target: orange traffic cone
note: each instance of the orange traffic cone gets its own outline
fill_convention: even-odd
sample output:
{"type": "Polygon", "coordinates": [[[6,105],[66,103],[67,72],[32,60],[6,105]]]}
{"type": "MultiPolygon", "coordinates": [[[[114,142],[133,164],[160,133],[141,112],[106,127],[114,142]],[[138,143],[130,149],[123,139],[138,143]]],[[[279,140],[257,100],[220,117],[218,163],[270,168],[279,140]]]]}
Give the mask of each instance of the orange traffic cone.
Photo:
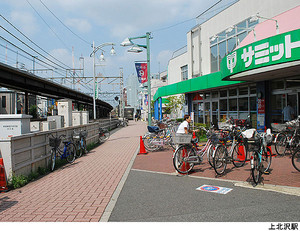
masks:
{"type": "Polygon", "coordinates": [[[243,144],[242,146],[241,144],[238,148],[238,158],[240,161],[244,161],[245,159],[245,152],[243,144]]]}
{"type": "MultiPolygon", "coordinates": [[[[190,167],[189,163],[183,162],[183,163],[180,170],[183,171],[187,171],[190,167]]],[[[186,149],[184,147],[182,150],[182,156],[183,158],[187,157],[186,149]]],[[[182,174],[184,173],[181,173],[179,174],[186,175],[189,173],[182,174]]]]}
{"type": "Polygon", "coordinates": [[[140,138],[140,152],[137,154],[147,154],[147,153],[145,149],[144,143],[141,135],[140,138]]]}
{"type": "Polygon", "coordinates": [[[0,158],[0,192],[4,192],[8,190],[7,186],[7,182],[6,177],[4,165],[3,158],[0,158]]]}
{"type": "Polygon", "coordinates": [[[195,139],[196,137],[194,130],[193,132],[192,139],[195,139]]]}

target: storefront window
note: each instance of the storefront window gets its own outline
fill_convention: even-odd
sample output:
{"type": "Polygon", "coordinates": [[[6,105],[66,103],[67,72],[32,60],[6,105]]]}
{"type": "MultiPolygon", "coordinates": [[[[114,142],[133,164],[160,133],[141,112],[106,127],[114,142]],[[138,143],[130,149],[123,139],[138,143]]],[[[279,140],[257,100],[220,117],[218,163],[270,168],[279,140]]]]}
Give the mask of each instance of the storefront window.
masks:
{"type": "Polygon", "coordinates": [[[229,111],[237,111],[237,99],[229,99],[229,111]]]}
{"type": "Polygon", "coordinates": [[[248,112],[248,98],[239,98],[239,103],[238,101],[239,107],[239,111],[242,112],[240,111],[248,112]]]}
{"type": "Polygon", "coordinates": [[[229,109],[228,116],[234,118],[232,119],[236,119],[238,118],[237,109],[237,100],[236,98],[234,99],[229,99],[229,109]]]}
{"type": "Polygon", "coordinates": [[[211,70],[212,74],[213,72],[217,72],[219,70],[218,67],[218,47],[219,46],[215,45],[211,47],[211,70]]]}
{"type": "Polygon", "coordinates": [[[221,99],[220,102],[220,121],[225,122],[227,118],[227,99],[221,99]]]}
{"type": "Polygon", "coordinates": [[[204,111],[205,115],[204,113],[205,117],[205,121],[207,125],[208,124],[210,123],[210,102],[205,102],[205,113],[204,111]]]}
{"type": "Polygon", "coordinates": [[[236,46],[236,42],[237,38],[235,37],[230,38],[228,41],[227,39],[228,50],[227,48],[227,53],[225,54],[228,54],[232,52],[235,48],[236,46]]]}
{"type": "MultiPolygon", "coordinates": [[[[225,41],[220,43],[219,42],[219,67],[220,66],[221,62],[221,61],[226,55],[226,51],[227,51],[226,47],[226,43],[225,41]]],[[[219,68],[220,71],[220,67],[219,68]]]]}
{"type": "Polygon", "coordinates": [[[227,90],[221,90],[220,93],[220,97],[227,97],[227,90]]]}
{"type": "Polygon", "coordinates": [[[284,94],[280,94],[276,95],[272,95],[271,100],[271,111],[272,109],[271,117],[271,121],[272,123],[277,122],[282,122],[282,109],[284,108],[285,104],[285,99],[286,95],[284,94]]]}
{"type": "Polygon", "coordinates": [[[248,95],[248,87],[242,87],[240,88],[239,89],[239,95],[248,95]]]}
{"type": "Polygon", "coordinates": [[[206,99],[210,99],[210,93],[204,93],[205,100],[206,99]]]}
{"type": "Polygon", "coordinates": [[[229,89],[229,96],[237,96],[237,89],[229,89]]]}
{"type": "Polygon", "coordinates": [[[250,111],[252,112],[256,112],[257,108],[256,97],[250,97],[250,111]]]}
{"type": "Polygon", "coordinates": [[[289,88],[300,88],[300,80],[286,80],[286,87],[289,88]]]}
{"type": "Polygon", "coordinates": [[[250,88],[250,94],[256,94],[256,85],[251,85],[250,88]]]}
{"type": "Polygon", "coordinates": [[[282,80],[275,80],[277,81],[273,81],[272,80],[271,85],[272,90],[275,90],[284,89],[284,81],[282,80]]]}
{"type": "Polygon", "coordinates": [[[212,91],[212,98],[218,98],[218,91],[214,91],[213,93],[212,91]]]}

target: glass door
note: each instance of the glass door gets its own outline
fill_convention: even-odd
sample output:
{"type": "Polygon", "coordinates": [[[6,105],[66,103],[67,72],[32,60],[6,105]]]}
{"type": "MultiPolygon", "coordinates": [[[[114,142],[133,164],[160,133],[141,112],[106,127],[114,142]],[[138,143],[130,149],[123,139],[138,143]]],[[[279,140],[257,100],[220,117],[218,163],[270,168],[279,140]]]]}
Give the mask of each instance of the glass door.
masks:
{"type": "Polygon", "coordinates": [[[218,101],[213,101],[212,104],[212,123],[217,127],[218,127],[219,115],[219,110],[218,101]]]}

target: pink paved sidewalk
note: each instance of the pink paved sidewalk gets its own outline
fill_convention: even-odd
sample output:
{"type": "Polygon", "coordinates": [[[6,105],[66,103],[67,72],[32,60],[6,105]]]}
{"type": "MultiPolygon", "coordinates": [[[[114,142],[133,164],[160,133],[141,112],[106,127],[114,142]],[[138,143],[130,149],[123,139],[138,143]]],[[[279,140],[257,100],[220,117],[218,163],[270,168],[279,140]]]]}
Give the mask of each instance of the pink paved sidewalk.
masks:
{"type": "Polygon", "coordinates": [[[132,158],[138,149],[140,140],[139,136],[145,134],[147,126],[145,122],[138,122],[130,121],[129,126],[122,129],[111,135],[110,139],[84,156],[78,159],[71,165],[66,165],[34,182],[32,182],[22,188],[0,194],[0,221],[35,222],[60,222],[98,222],[103,213],[132,158]]]}

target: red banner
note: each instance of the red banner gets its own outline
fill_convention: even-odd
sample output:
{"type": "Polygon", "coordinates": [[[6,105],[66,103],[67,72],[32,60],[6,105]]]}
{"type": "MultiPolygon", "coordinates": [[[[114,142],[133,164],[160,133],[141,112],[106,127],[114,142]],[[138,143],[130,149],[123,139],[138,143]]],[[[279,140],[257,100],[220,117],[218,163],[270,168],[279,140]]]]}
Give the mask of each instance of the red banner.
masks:
{"type": "Polygon", "coordinates": [[[137,71],[138,79],[140,83],[144,83],[147,82],[148,78],[147,80],[147,63],[135,63],[135,66],[137,71]]]}

